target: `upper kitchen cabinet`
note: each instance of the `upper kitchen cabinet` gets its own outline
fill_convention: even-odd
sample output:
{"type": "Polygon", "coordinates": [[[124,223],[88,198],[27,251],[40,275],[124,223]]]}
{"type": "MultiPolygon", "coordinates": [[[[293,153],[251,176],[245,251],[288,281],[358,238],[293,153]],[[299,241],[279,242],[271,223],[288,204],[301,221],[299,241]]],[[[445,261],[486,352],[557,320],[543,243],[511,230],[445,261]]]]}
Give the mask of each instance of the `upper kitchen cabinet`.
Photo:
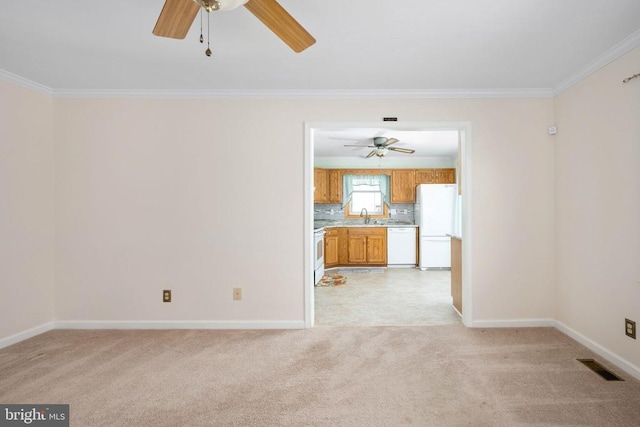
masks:
{"type": "Polygon", "coordinates": [[[328,177],[327,170],[315,168],[314,171],[314,203],[328,203],[328,177]]]}
{"type": "Polygon", "coordinates": [[[342,171],[338,169],[331,169],[327,171],[328,194],[327,203],[342,203],[342,171]]]}
{"type": "Polygon", "coordinates": [[[342,203],[342,170],[338,169],[324,169],[314,168],[314,185],[315,189],[314,194],[314,203],[342,203]]]}
{"type": "Polygon", "coordinates": [[[391,195],[390,199],[391,203],[415,203],[415,170],[411,169],[395,169],[391,171],[391,195]]]}
{"type": "Polygon", "coordinates": [[[415,186],[421,184],[447,184],[456,183],[456,168],[422,169],[388,169],[382,170],[350,169],[328,169],[314,168],[314,202],[321,204],[333,204],[342,203],[343,179],[344,174],[389,174],[391,191],[390,203],[415,203],[415,186]]]}
{"type": "Polygon", "coordinates": [[[434,176],[435,174],[435,184],[452,184],[456,182],[456,170],[452,168],[446,169],[435,169],[434,176]]]}
{"type": "Polygon", "coordinates": [[[435,169],[419,169],[415,171],[415,185],[426,184],[435,184],[435,169]]]}
{"type": "Polygon", "coordinates": [[[456,182],[456,170],[453,168],[443,168],[439,169],[417,169],[415,172],[415,185],[426,184],[451,184],[456,182]]]}

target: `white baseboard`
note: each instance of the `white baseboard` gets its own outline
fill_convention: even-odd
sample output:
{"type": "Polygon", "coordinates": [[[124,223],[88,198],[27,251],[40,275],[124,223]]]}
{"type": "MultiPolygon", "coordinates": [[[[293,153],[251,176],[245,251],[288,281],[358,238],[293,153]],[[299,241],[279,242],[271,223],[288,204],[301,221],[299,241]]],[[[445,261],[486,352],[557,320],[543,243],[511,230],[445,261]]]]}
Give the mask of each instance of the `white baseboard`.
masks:
{"type": "Polygon", "coordinates": [[[49,322],[4,338],[0,338],[0,349],[4,348],[54,329],[159,329],[226,329],[230,330],[287,329],[305,329],[305,325],[304,321],[181,321],[178,320],[174,321],[61,321],[49,322]]]}
{"type": "Polygon", "coordinates": [[[576,331],[559,321],[554,321],[556,329],[583,345],[606,360],[630,375],[640,380],[640,368],[623,358],[608,350],[596,342],[576,331]]]}
{"type": "Polygon", "coordinates": [[[55,329],[239,329],[305,329],[304,321],[182,321],[178,320],[170,321],[88,321],[55,321],[55,329]]]}
{"type": "Polygon", "coordinates": [[[41,334],[51,330],[55,328],[54,322],[49,322],[32,328],[1,339],[0,340],[0,349],[4,348],[17,343],[41,334]]]}
{"type": "Polygon", "coordinates": [[[503,328],[526,327],[555,327],[556,325],[555,320],[551,319],[512,319],[508,320],[473,320],[470,325],[466,325],[475,328],[503,328]]]}

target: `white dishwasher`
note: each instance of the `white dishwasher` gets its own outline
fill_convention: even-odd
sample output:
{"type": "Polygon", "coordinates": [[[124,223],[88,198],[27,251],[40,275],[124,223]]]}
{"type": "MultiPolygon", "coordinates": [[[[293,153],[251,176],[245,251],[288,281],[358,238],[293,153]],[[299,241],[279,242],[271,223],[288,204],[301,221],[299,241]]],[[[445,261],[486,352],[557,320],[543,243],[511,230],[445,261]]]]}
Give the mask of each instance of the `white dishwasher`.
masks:
{"type": "Polygon", "coordinates": [[[416,267],[416,227],[388,227],[387,234],[387,261],[388,267],[416,267]]]}

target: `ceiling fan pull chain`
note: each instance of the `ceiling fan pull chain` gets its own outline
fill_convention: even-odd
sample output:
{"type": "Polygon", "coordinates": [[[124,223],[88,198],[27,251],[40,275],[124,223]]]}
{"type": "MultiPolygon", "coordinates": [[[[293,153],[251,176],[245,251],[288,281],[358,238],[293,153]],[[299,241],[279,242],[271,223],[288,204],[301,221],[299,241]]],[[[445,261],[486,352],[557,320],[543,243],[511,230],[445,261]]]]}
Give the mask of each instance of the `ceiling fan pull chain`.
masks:
{"type": "Polygon", "coordinates": [[[205,52],[206,56],[210,57],[212,53],[210,49],[210,13],[208,13],[207,18],[207,32],[208,30],[207,39],[207,48],[205,52]]]}
{"type": "Polygon", "coordinates": [[[201,44],[202,44],[204,40],[203,35],[203,30],[202,32],[203,27],[202,12],[202,10],[204,9],[200,8],[200,35],[199,40],[201,44]]]}

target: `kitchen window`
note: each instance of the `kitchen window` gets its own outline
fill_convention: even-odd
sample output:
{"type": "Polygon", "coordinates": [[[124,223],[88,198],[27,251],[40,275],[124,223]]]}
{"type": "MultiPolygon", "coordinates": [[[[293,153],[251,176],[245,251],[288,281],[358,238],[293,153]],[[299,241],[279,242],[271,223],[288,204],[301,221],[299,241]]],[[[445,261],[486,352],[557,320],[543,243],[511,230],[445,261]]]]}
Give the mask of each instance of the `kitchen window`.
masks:
{"type": "Polygon", "coordinates": [[[345,217],[359,217],[364,208],[370,217],[379,218],[388,218],[389,190],[389,177],[386,175],[344,175],[343,180],[343,206],[345,210],[345,217]]]}

